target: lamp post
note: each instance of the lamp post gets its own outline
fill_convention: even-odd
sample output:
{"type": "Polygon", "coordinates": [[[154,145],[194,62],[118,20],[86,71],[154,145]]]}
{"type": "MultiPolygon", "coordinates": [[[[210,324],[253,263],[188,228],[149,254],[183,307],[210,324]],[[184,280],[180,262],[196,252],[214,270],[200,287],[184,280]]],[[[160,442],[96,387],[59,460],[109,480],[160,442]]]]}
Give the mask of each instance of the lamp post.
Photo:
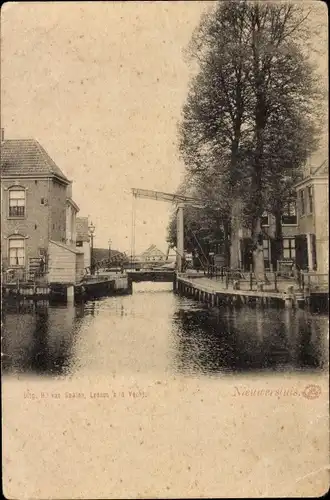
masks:
{"type": "Polygon", "coordinates": [[[109,256],[108,258],[109,262],[109,266],[110,266],[111,256],[111,247],[112,241],[110,238],[108,241],[109,252],[109,256]]]}
{"type": "Polygon", "coordinates": [[[91,245],[91,274],[93,275],[95,271],[94,260],[93,250],[94,246],[94,237],[95,227],[92,222],[91,222],[88,228],[89,229],[89,233],[91,245]]]}

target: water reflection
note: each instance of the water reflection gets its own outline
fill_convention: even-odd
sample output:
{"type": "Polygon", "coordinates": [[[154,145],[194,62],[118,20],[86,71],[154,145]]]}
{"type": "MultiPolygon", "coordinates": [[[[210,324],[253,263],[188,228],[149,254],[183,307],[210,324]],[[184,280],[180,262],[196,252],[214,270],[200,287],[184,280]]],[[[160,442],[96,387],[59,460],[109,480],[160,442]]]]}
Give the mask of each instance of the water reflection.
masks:
{"type": "Polygon", "coordinates": [[[311,315],[307,312],[302,310],[246,308],[241,309],[223,308],[216,311],[204,310],[191,310],[182,307],[174,315],[175,328],[173,341],[175,356],[175,367],[179,372],[198,373],[232,372],[265,370],[290,371],[317,369],[323,369],[328,364],[327,351],[327,337],[328,325],[326,317],[311,315]]]}
{"type": "Polygon", "coordinates": [[[6,307],[3,316],[3,331],[2,350],[3,354],[2,363],[3,371],[26,372],[47,375],[61,375],[68,371],[74,340],[81,311],[73,306],[64,306],[51,307],[47,304],[37,306],[23,304],[17,310],[12,306],[6,307]]]}
{"type": "Polygon", "coordinates": [[[278,371],[321,370],[328,364],[327,343],[328,322],[326,316],[313,315],[303,310],[248,308],[206,308],[192,300],[174,295],[166,284],[155,284],[151,286],[135,286],[133,295],[100,299],[77,306],[51,306],[44,304],[7,305],[3,310],[2,368],[5,373],[33,373],[42,376],[63,376],[81,373],[106,373],[133,374],[139,372],[155,375],[173,373],[196,375],[267,370],[278,371]]]}

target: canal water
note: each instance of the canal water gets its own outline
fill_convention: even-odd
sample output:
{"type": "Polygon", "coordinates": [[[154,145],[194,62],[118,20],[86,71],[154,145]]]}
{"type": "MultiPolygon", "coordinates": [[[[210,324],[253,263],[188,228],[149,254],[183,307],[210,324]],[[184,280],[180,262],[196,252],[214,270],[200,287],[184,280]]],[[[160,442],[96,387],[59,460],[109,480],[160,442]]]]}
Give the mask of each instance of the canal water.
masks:
{"type": "Polygon", "coordinates": [[[211,376],[237,372],[321,370],[328,366],[327,347],[328,323],[326,315],[313,315],[304,310],[249,308],[210,308],[193,300],[173,294],[171,284],[163,283],[134,283],[134,294],[126,296],[108,297],[75,306],[49,306],[45,304],[6,307],[4,311],[2,340],[3,368],[4,373],[36,374],[40,376],[68,376],[112,373],[125,376],[139,373],[154,376],[177,374],[192,376],[211,376]]]}
{"type": "Polygon", "coordinates": [[[327,316],[311,314],[303,310],[248,308],[212,308],[173,293],[171,284],[155,283],[134,284],[132,295],[103,298],[74,306],[49,306],[45,304],[4,307],[2,337],[3,480],[5,497],[28,499],[185,498],[310,497],[321,496],[328,486],[328,333],[327,316]]]}

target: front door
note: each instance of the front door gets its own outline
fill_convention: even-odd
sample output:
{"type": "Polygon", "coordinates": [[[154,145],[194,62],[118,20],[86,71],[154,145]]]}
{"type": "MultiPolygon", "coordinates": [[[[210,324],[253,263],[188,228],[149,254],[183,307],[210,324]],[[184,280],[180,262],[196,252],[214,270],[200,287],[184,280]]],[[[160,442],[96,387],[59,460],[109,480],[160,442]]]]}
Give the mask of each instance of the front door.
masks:
{"type": "Polygon", "coordinates": [[[296,264],[297,268],[301,270],[308,270],[308,251],[307,236],[305,235],[296,235],[295,238],[295,244],[296,264]]]}
{"type": "Polygon", "coordinates": [[[249,271],[253,265],[252,241],[252,239],[250,238],[243,238],[241,241],[241,255],[242,269],[245,271],[249,271]]]}

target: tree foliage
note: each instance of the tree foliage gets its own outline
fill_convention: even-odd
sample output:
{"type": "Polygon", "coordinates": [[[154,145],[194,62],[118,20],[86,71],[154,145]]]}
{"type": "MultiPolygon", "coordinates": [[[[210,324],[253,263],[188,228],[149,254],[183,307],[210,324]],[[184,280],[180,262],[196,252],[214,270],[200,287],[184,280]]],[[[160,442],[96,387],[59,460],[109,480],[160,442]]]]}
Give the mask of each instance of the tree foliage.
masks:
{"type": "Polygon", "coordinates": [[[255,268],[262,266],[261,217],[265,209],[277,215],[281,210],[279,201],[289,194],[291,188],[308,156],[316,148],[318,90],[314,70],[304,52],[302,43],[308,36],[308,14],[304,7],[288,3],[254,2],[228,0],[218,2],[215,7],[202,17],[200,24],[195,31],[187,51],[188,56],[198,64],[198,71],[191,81],[179,128],[180,153],[197,193],[214,208],[213,213],[225,223],[232,221],[233,206],[240,201],[242,222],[250,229],[255,248],[255,268]]]}

